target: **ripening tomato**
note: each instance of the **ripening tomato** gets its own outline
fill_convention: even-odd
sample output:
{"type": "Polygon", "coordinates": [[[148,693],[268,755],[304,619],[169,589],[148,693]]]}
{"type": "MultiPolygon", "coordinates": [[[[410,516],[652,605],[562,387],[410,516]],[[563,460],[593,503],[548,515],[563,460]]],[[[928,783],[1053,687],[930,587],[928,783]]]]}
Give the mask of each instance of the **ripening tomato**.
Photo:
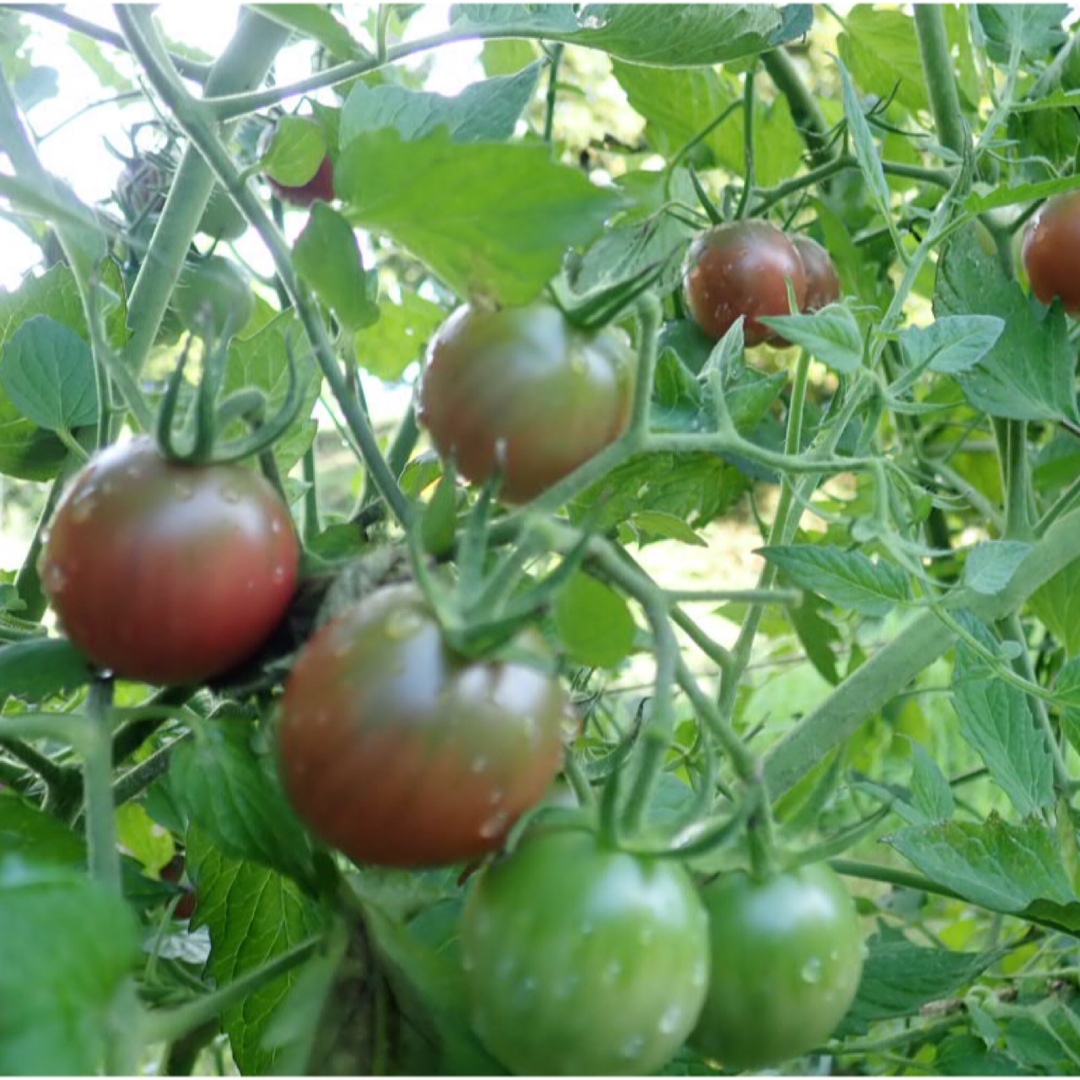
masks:
{"type": "Polygon", "coordinates": [[[581,465],[624,433],[629,420],[636,378],[636,362],[627,336],[615,327],[593,332],[576,329],[555,306],[538,304],[526,307],[489,310],[467,305],[454,312],[432,339],[421,384],[418,415],[443,458],[453,455],[461,475],[477,483],[488,479],[495,468],[497,443],[505,443],[505,463],[501,495],[510,503],[530,500],[581,465]]]}
{"type": "Polygon", "coordinates": [[[461,926],[461,948],[474,1030],[491,1053],[520,1075],[645,1074],[663,1067],[693,1028],[703,1002],[708,978],[708,920],[687,872],[675,860],[638,856],[607,847],[593,832],[566,828],[541,830],[527,835],[514,851],[476,876],[466,901],[461,926]]]}
{"type": "Polygon", "coordinates": [[[791,239],[802,261],[806,279],[806,293],[802,310],[809,312],[816,311],[838,301],[841,294],[841,284],[837,270],[827,250],[810,237],[798,235],[791,239]]]}
{"type": "Polygon", "coordinates": [[[99,452],[77,475],[58,506],[40,562],[41,581],[67,635],[94,663],[123,677],[161,684],[198,683],[228,670],[258,651],[279,623],[294,594],[299,564],[299,545],[288,510],[262,475],[236,465],[187,466],[168,462],[147,437],[99,452]]]}
{"type": "Polygon", "coordinates": [[[335,197],[332,159],[326,155],[311,179],[302,184],[291,186],[282,184],[270,177],[265,177],[274,194],[282,201],[300,207],[306,207],[317,201],[332,202],[335,197]]]}
{"type": "MultiPolygon", "coordinates": [[[[386,585],[322,628],[303,648],[287,681],[279,734],[279,757],[286,790],[298,814],[315,834],[356,861],[398,866],[423,866],[471,860],[498,848],[518,816],[542,798],[562,762],[562,724],[569,715],[568,698],[554,675],[521,659],[470,661],[452,652],[430,607],[414,585],[386,585]]],[[[518,644],[535,655],[543,639],[528,637],[518,644]]]]}
{"type": "Polygon", "coordinates": [[[758,321],[758,316],[789,315],[788,282],[793,286],[797,312],[805,306],[807,286],[803,263],[793,243],[784,232],[767,222],[759,220],[743,220],[718,225],[697,237],[690,247],[684,269],[684,294],[689,311],[702,330],[714,340],[720,340],[740,316],[745,316],[744,341],[750,346],[769,341],[774,335],[770,329],[758,321]]]}
{"type": "Polygon", "coordinates": [[[742,871],[721,876],[702,891],[708,916],[712,970],[707,997],[691,1042],[700,1052],[737,1071],[779,1064],[808,1051],[825,1041],[849,1009],[858,987],[862,964],[862,936],[855,905],[837,875],[825,864],[811,864],[759,882],[742,871]]]}
{"type": "Polygon", "coordinates": [[[1022,260],[1033,291],[1040,301],[1048,305],[1056,298],[1060,298],[1067,312],[1074,314],[1080,312],[1080,190],[1052,197],[1040,209],[1025,229],[1022,251],[1022,260]]]}

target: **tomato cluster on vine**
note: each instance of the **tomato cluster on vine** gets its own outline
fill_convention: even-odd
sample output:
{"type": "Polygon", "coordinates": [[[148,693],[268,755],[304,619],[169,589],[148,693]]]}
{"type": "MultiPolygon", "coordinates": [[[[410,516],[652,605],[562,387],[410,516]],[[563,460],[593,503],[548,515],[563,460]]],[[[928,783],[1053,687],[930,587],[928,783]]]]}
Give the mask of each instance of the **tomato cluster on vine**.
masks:
{"type": "Polygon", "coordinates": [[[841,288],[839,276],[828,252],[813,239],[800,235],[791,237],[765,220],[749,219],[720,224],[699,235],[690,246],[684,267],[683,289],[686,305],[694,320],[711,339],[720,340],[741,316],[744,320],[744,341],[750,346],[766,343],[783,344],[779,335],[759,320],[763,317],[792,314],[792,299],[797,312],[813,312],[839,300],[841,288]]]}

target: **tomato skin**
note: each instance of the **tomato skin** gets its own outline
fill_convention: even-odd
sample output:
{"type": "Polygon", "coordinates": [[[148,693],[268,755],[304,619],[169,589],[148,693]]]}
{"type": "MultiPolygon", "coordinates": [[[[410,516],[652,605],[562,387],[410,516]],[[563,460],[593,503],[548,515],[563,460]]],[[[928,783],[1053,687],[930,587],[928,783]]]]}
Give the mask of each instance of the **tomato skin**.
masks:
{"type": "Polygon", "coordinates": [[[706,1056],[717,1059],[728,1068],[740,1070],[778,1064],[810,1050],[827,1039],[847,1011],[857,991],[862,965],[862,935],[854,903],[836,874],[826,864],[812,864],[761,882],[740,871],[722,876],[704,889],[702,895],[708,913],[712,971],[707,998],[691,1043],[706,1056]]]}
{"type": "Polygon", "coordinates": [[[637,364],[626,335],[613,327],[594,333],[575,329],[556,307],[538,304],[492,311],[466,305],[456,310],[437,332],[430,344],[419,396],[419,417],[444,459],[454,454],[459,472],[473,482],[484,482],[494,470],[497,441],[505,440],[506,456],[501,495],[507,502],[525,502],[559,481],[624,433],[630,418],[637,364]]]}
{"type": "Polygon", "coordinates": [[[316,201],[331,202],[336,198],[333,183],[333,164],[330,157],[326,155],[313,177],[302,185],[290,186],[284,185],[267,175],[266,179],[273,193],[283,202],[300,207],[308,207],[316,201]]]}
{"type": "Polygon", "coordinates": [[[719,225],[698,236],[690,247],[684,269],[684,294],[688,309],[702,330],[714,340],[720,340],[740,316],[745,316],[744,339],[748,347],[769,341],[774,332],[758,321],[758,317],[790,314],[786,280],[791,279],[798,311],[804,308],[807,286],[803,264],[793,243],[779,228],[761,220],[743,220],[719,225]]]}
{"type": "Polygon", "coordinates": [[[96,664],[122,677],[160,684],[197,683],[228,670],[257,651],[280,622],[295,592],[300,548],[287,507],[261,475],[235,465],[187,466],[167,462],[147,437],[104,449],[78,474],[58,505],[40,563],[41,581],[69,638],[96,664]]]}
{"type": "Polygon", "coordinates": [[[1080,190],[1049,198],[1025,228],[1022,250],[1022,260],[1033,291],[1042,303],[1049,305],[1055,297],[1060,298],[1067,312],[1074,315],[1080,312],[1080,190]]]}
{"type": "Polygon", "coordinates": [[[498,848],[518,816],[542,798],[562,762],[562,723],[570,715],[567,696],[555,677],[520,660],[466,661],[447,648],[440,626],[419,590],[410,584],[384,586],[322,628],[304,647],[287,681],[279,734],[279,759],[286,790],[299,816],[317,836],[358,862],[397,866],[428,866],[471,860],[498,848]]]}
{"type": "Polygon", "coordinates": [[[475,876],[461,922],[461,946],[474,1030],[491,1053],[520,1075],[648,1074],[662,1067],[684,1043],[700,1011],[708,979],[707,918],[686,870],[674,861],[636,856],[606,847],[592,831],[556,828],[527,835],[512,853],[475,876]]]}
{"type": "Polygon", "coordinates": [[[827,250],[810,237],[800,235],[792,237],[792,242],[803,264],[806,280],[806,294],[802,310],[808,312],[816,311],[840,300],[841,290],[841,282],[834,263],[827,250]]]}

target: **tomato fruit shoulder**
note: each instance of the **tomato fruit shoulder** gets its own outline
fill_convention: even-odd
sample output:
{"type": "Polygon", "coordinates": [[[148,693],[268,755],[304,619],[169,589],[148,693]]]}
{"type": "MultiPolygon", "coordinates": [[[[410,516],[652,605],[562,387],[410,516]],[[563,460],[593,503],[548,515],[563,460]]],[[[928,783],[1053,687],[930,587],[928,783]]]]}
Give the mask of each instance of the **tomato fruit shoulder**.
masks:
{"type": "Polygon", "coordinates": [[[797,311],[804,308],[807,290],[806,273],[801,259],[791,239],[777,227],[760,220],[743,220],[719,225],[698,236],[691,245],[684,267],[683,284],[685,301],[693,318],[712,340],[720,340],[740,316],[745,317],[744,340],[749,347],[772,339],[773,331],[759,321],[759,316],[789,315],[788,282],[793,286],[797,311]]]}
{"type": "Polygon", "coordinates": [[[643,857],[611,849],[588,830],[558,829],[527,834],[516,850],[475,877],[462,916],[461,947],[474,1029],[489,1051],[513,1071],[522,1075],[645,1074],[659,1069],[675,1054],[693,1028],[703,1001],[709,974],[706,915],[687,872],[675,861],[643,857]]]}
{"type": "MultiPolygon", "coordinates": [[[[418,589],[407,584],[383,587],[322,628],[303,648],[287,681],[279,734],[280,767],[286,790],[299,816],[316,835],[356,861],[396,866],[436,865],[473,859],[498,848],[516,819],[541,798],[562,763],[562,726],[569,713],[568,698],[554,675],[519,660],[469,661],[454,654],[445,643],[438,621],[418,589]]],[[[539,638],[523,642],[531,652],[543,643],[539,638]]]]}
{"type": "Polygon", "coordinates": [[[827,250],[810,237],[800,235],[792,237],[792,242],[803,264],[806,281],[806,292],[802,310],[809,312],[817,311],[839,300],[841,293],[841,282],[836,268],[827,250]]]}
{"type": "Polygon", "coordinates": [[[709,918],[711,974],[707,997],[691,1042],[702,1053],[732,1069],[750,1069],[779,1064],[819,1046],[830,1035],[849,1008],[857,990],[862,966],[862,935],[854,903],[836,874],[826,864],[813,864],[758,882],[742,871],[725,875],[704,888],[702,895],[709,918]]]}
{"type": "Polygon", "coordinates": [[[40,561],[41,582],[67,635],[92,662],[123,677],[161,684],[196,683],[225,672],[259,650],[278,625],[294,595],[299,565],[299,545],[289,512],[269,483],[256,472],[234,465],[186,466],[167,462],[147,437],[101,451],[74,479],[57,508],[40,561]]]}
{"type": "Polygon", "coordinates": [[[506,449],[501,496],[511,502],[528,501],[580,466],[624,433],[629,420],[636,378],[636,362],[627,336],[614,327],[595,332],[576,329],[554,306],[539,304],[527,307],[487,310],[472,306],[459,307],[439,329],[430,343],[419,396],[419,417],[443,458],[453,456],[462,475],[476,483],[489,479],[496,466],[498,444],[506,449]]]}
{"type": "Polygon", "coordinates": [[[1043,205],[1025,229],[1022,247],[1022,260],[1033,291],[1040,301],[1048,305],[1056,298],[1060,298],[1067,312],[1074,315],[1080,312],[1080,190],[1052,197],[1043,205]]]}

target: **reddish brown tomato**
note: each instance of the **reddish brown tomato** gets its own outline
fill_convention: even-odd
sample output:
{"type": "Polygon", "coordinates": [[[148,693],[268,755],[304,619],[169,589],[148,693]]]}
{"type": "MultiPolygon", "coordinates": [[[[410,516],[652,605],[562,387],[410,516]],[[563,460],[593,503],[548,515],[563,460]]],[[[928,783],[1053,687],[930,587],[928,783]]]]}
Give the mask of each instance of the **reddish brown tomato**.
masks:
{"type": "Polygon", "coordinates": [[[1080,190],[1048,199],[1025,229],[1022,251],[1022,260],[1034,293],[1042,303],[1049,305],[1055,297],[1060,298],[1067,312],[1074,315],[1080,312],[1080,190]]]}
{"type": "Polygon", "coordinates": [[[838,301],[841,294],[841,284],[837,270],[827,250],[811,238],[799,235],[792,238],[792,242],[802,261],[806,279],[806,293],[802,310],[809,312],[816,311],[838,301]]]}
{"type": "Polygon", "coordinates": [[[627,337],[615,327],[595,333],[575,329],[557,308],[545,304],[491,311],[465,305],[452,314],[431,341],[419,396],[419,416],[442,457],[453,456],[463,477],[483,483],[494,471],[498,443],[505,444],[505,458],[501,496],[509,502],[524,502],[539,494],[620,437],[629,420],[636,373],[634,357],[627,337]]]}
{"type": "Polygon", "coordinates": [[[296,206],[307,207],[317,201],[332,202],[335,197],[333,182],[333,163],[328,155],[323,160],[314,176],[304,184],[293,186],[284,185],[267,176],[267,182],[276,196],[282,201],[296,206]]]}
{"type": "Polygon", "coordinates": [[[561,726],[568,715],[568,699],[555,677],[520,660],[467,661],[450,652],[431,609],[415,587],[408,584],[382,587],[317,633],[302,650],[286,685],[279,736],[280,767],[287,792],[299,816],[317,836],[358,862],[397,866],[429,866],[473,859],[498,848],[517,817],[543,797],[562,760],[561,726]]]}
{"type": "Polygon", "coordinates": [[[276,628],[293,596],[298,572],[299,546],[289,513],[271,486],[256,472],[233,465],[187,467],[166,461],[147,437],[103,450],[79,473],[59,504],[40,563],[41,580],[67,635],[94,663],[123,677],[161,684],[195,683],[226,671],[254,653],[276,628]]]}
{"type": "Polygon", "coordinates": [[[757,317],[790,314],[786,282],[792,282],[798,311],[804,308],[807,288],[806,276],[802,261],[792,241],[778,228],[761,220],[746,220],[718,225],[698,237],[690,247],[684,270],[684,295],[691,314],[702,330],[714,340],[721,339],[741,315],[745,316],[744,337],[747,346],[770,341],[774,334],[757,317]]]}

